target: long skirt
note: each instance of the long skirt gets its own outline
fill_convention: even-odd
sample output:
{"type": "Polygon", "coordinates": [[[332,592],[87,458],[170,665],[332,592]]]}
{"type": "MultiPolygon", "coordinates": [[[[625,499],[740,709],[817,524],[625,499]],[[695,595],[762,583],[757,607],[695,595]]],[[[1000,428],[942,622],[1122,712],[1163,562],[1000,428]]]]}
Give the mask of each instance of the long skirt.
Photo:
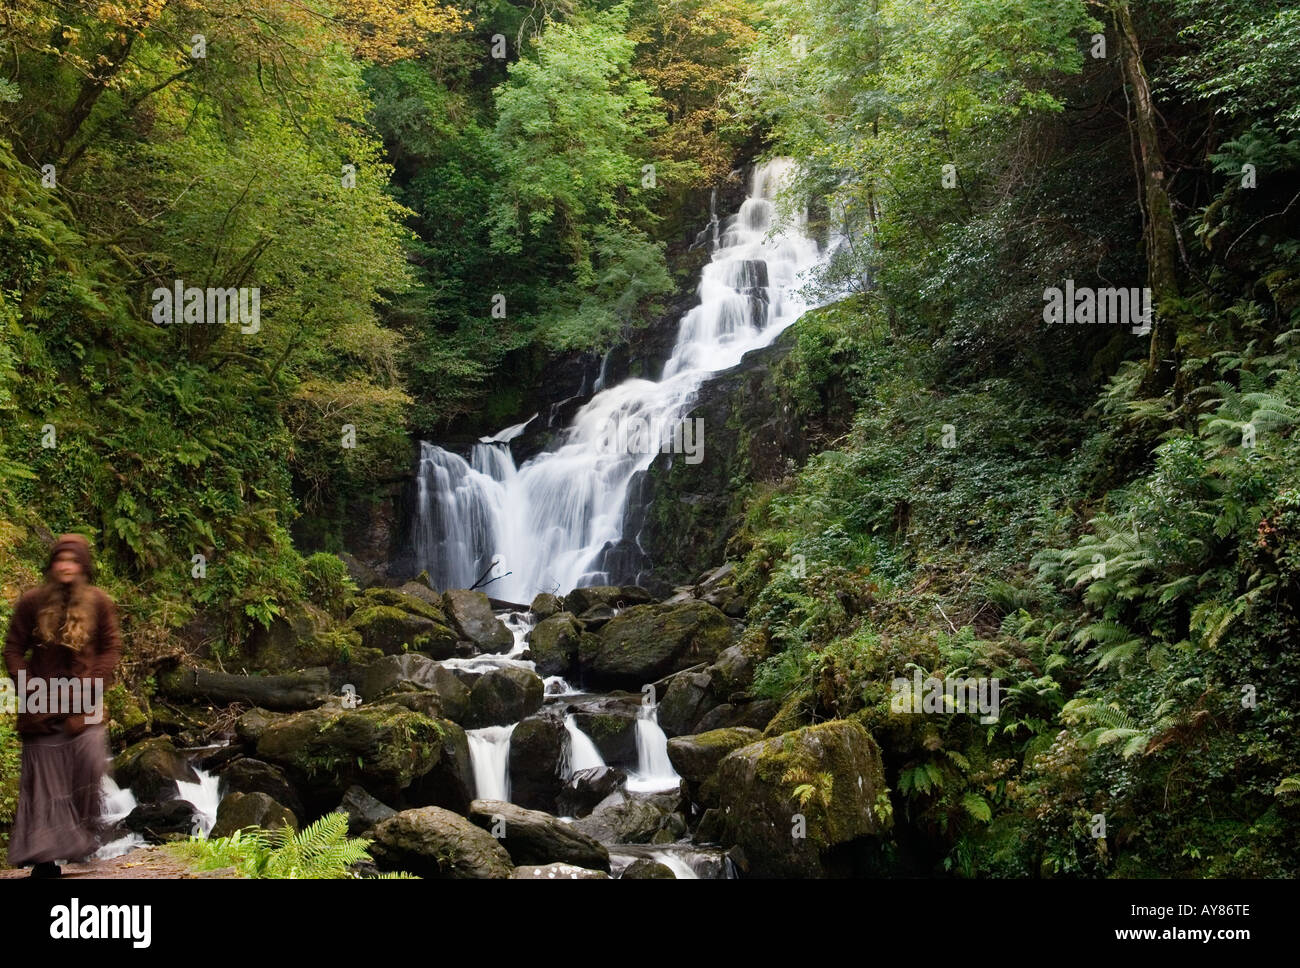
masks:
{"type": "Polygon", "coordinates": [[[23,737],[19,799],[10,837],[8,856],[10,866],[17,867],[45,862],[77,861],[92,853],[100,846],[102,781],[108,767],[109,753],[106,728],[102,725],[87,726],[79,735],[59,733],[23,737]]]}

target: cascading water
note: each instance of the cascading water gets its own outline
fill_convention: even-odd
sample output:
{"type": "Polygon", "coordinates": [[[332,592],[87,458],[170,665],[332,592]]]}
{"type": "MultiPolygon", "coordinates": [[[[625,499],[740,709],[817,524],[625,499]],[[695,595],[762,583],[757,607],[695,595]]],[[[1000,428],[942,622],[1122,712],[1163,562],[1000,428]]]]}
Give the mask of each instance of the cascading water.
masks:
{"type": "Polygon", "coordinates": [[[511,735],[518,723],[507,726],[494,726],[466,731],[470,752],[472,772],[475,780],[476,798],[510,801],[509,760],[511,735]]]}
{"type": "Polygon", "coordinates": [[[564,726],[568,734],[569,740],[566,753],[567,759],[567,777],[580,771],[605,766],[605,762],[591,738],[580,729],[573,714],[568,714],[564,720],[564,726]]]}
{"type": "Polygon", "coordinates": [[[774,201],[794,162],[781,158],[755,168],[750,197],[717,230],[711,262],[704,267],[699,288],[700,304],[683,316],[673,351],[659,382],[635,378],[599,391],[576,415],[559,448],[538,455],[516,470],[508,445],[508,437],[523,430],[520,424],[475,445],[468,461],[433,444],[422,442],[413,540],[418,563],[440,588],[468,588],[498,562],[489,590],[495,597],[527,603],[538,592],[566,592],[575,587],[611,581],[602,563],[604,551],[620,542],[630,482],[662,452],[683,453],[690,464],[703,458],[698,429],[682,422],[703,383],[713,374],[738,364],[745,353],[768,344],[807,308],[794,294],[803,274],[821,261],[817,243],[807,236],[803,213],[776,227],[774,201]]]}
{"type": "Polygon", "coordinates": [[[680,784],[681,778],[674,769],[668,755],[668,739],[657,720],[657,704],[643,704],[638,710],[636,729],[636,741],[638,756],[637,774],[627,780],[627,790],[643,792],[661,791],[675,788],[680,784]]]}

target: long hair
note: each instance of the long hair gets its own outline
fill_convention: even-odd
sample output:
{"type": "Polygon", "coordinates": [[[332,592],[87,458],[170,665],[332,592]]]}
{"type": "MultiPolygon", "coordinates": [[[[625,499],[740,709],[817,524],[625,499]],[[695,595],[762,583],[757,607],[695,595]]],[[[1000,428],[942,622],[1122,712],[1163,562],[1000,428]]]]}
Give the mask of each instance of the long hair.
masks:
{"type": "Polygon", "coordinates": [[[43,644],[60,643],[76,651],[83,649],[97,631],[97,597],[91,581],[93,574],[88,542],[79,535],[64,535],[53,547],[46,570],[46,580],[40,589],[37,617],[37,631],[43,644]],[[82,573],[72,582],[64,584],[53,577],[53,567],[58,554],[64,551],[73,551],[82,567],[82,573]]]}

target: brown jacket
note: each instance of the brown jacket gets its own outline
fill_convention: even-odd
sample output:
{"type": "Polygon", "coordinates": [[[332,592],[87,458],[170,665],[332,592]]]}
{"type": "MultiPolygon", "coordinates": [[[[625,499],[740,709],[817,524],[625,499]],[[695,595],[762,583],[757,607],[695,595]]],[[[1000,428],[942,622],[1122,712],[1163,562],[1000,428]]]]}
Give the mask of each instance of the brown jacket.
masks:
{"type": "MultiPolygon", "coordinates": [[[[37,623],[41,588],[33,589],[23,594],[16,604],[6,637],[3,656],[10,677],[17,685],[18,671],[25,670],[28,684],[35,678],[62,678],[101,679],[105,693],[113,683],[113,676],[121,655],[121,644],[116,607],[107,594],[97,587],[91,586],[86,589],[95,601],[96,627],[85,646],[78,651],[57,642],[47,643],[41,641],[37,623]]],[[[30,735],[57,733],[61,728],[71,734],[80,734],[87,726],[84,713],[27,712],[19,714],[16,725],[19,733],[30,735]]],[[[107,712],[101,706],[102,724],[107,722],[107,712]]]]}

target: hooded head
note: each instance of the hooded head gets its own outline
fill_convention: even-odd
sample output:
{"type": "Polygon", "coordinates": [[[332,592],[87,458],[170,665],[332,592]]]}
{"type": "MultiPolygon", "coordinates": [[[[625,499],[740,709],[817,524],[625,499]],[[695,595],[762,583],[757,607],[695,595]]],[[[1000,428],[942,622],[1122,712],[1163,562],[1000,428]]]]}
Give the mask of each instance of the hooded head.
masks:
{"type": "Polygon", "coordinates": [[[41,640],[46,643],[59,642],[75,650],[81,650],[96,629],[95,593],[91,587],[93,576],[93,564],[89,542],[80,534],[64,534],[52,546],[45,572],[47,581],[42,588],[37,623],[41,640]],[[55,578],[55,564],[60,555],[69,552],[82,567],[82,575],[66,583],[55,578]]]}
{"type": "Polygon", "coordinates": [[[56,541],[51,550],[45,571],[46,577],[52,577],[53,566],[59,555],[65,552],[71,553],[80,564],[87,582],[93,582],[93,564],[90,546],[88,541],[83,535],[73,533],[63,535],[56,541]]]}

